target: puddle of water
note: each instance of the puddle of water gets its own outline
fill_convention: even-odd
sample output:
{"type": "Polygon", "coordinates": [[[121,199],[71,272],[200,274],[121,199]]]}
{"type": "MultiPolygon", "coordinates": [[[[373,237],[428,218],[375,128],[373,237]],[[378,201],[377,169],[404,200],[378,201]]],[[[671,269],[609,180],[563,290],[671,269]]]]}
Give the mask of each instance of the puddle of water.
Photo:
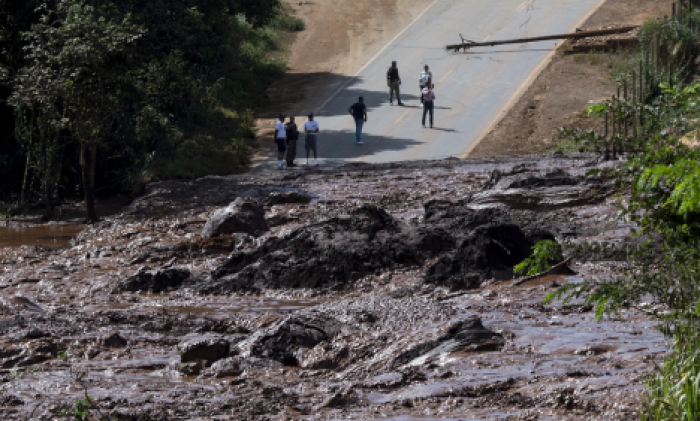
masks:
{"type": "Polygon", "coordinates": [[[84,230],[85,226],[75,225],[41,225],[29,227],[0,227],[0,248],[18,248],[25,245],[30,246],[40,245],[47,247],[58,247],[69,244],[70,240],[84,230]]]}

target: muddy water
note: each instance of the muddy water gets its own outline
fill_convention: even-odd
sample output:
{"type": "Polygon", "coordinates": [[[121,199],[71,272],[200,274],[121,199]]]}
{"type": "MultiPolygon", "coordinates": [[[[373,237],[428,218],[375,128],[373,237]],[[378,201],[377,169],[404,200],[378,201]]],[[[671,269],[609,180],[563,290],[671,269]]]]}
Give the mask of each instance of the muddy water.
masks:
{"type": "MultiPolygon", "coordinates": [[[[183,299],[179,297],[173,297],[168,295],[134,294],[131,299],[127,294],[121,297],[123,301],[139,301],[137,302],[111,302],[91,304],[84,306],[85,311],[92,312],[100,312],[114,310],[126,310],[132,312],[147,312],[158,311],[166,313],[212,318],[227,318],[234,314],[283,314],[319,305],[323,301],[317,300],[288,300],[269,298],[245,297],[239,297],[228,299],[207,299],[203,298],[191,299],[183,299]]],[[[62,305],[70,302],[63,302],[62,305]]]]}
{"type": "Polygon", "coordinates": [[[84,226],[76,225],[40,225],[28,227],[0,227],[0,248],[14,248],[24,246],[33,246],[38,245],[48,247],[57,247],[67,245],[76,236],[86,228],[84,226]]]}

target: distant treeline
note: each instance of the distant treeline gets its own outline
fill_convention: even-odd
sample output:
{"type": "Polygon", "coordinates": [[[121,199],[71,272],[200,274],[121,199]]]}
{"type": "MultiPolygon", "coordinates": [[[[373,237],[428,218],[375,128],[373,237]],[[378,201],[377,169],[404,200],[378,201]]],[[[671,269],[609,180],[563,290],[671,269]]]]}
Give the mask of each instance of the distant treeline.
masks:
{"type": "Polygon", "coordinates": [[[246,163],[254,109],[261,104],[266,87],[287,68],[283,59],[271,57],[271,52],[280,50],[280,34],[304,28],[302,22],[289,16],[279,0],[122,0],[111,2],[100,0],[0,0],[0,202],[24,206],[43,204],[49,218],[57,201],[84,194],[88,219],[95,221],[94,194],[126,192],[151,179],[192,177],[228,173],[246,163]]]}

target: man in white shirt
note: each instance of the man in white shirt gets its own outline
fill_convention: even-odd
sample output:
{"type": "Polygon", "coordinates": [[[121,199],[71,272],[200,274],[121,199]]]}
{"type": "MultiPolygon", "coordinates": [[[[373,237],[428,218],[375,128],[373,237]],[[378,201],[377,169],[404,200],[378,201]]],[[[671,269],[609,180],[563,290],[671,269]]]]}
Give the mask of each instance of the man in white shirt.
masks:
{"type": "Polygon", "coordinates": [[[424,67],[424,71],[420,73],[419,83],[421,94],[421,103],[425,102],[424,101],[423,96],[423,91],[428,84],[432,83],[433,75],[432,77],[432,72],[429,71],[429,67],[430,66],[426,65],[424,67]]]}
{"type": "Polygon", "coordinates": [[[278,148],[278,169],[284,169],[284,157],[286,150],[286,131],[284,123],[285,119],[285,114],[280,114],[275,126],[275,140],[277,144],[278,148]]]}
{"type": "Polygon", "coordinates": [[[313,113],[310,113],[307,120],[304,125],[304,130],[306,134],[305,139],[306,158],[305,165],[308,165],[309,156],[311,150],[313,150],[314,160],[314,165],[317,166],[319,165],[317,159],[317,135],[319,132],[319,127],[318,123],[314,118],[313,113]]]}

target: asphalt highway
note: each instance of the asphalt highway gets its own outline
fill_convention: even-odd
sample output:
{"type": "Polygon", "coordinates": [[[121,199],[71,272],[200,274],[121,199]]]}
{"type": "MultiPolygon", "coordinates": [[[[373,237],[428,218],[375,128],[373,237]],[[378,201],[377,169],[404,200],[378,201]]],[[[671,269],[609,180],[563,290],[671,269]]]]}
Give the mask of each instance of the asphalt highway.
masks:
{"type": "MultiPolygon", "coordinates": [[[[376,56],[369,59],[357,75],[343,80],[322,105],[314,108],[320,128],[318,139],[319,159],[322,166],[336,166],[351,162],[367,162],[372,163],[453,157],[464,157],[475,143],[487,133],[542,69],[559,43],[555,41],[493,47],[481,47],[458,53],[445,51],[444,46],[460,42],[460,35],[477,42],[572,32],[596,10],[603,0],[438,0],[425,3],[428,9],[376,56]],[[435,85],[435,125],[432,129],[421,126],[422,109],[419,93],[418,78],[425,64],[430,65],[435,85]],[[362,95],[368,108],[368,122],[364,127],[363,145],[355,144],[355,124],[347,109],[362,95]],[[397,61],[402,81],[402,101],[406,106],[390,105],[386,76],[387,70],[393,60],[397,61]]],[[[304,154],[302,134],[299,143],[298,159],[304,154]]],[[[274,167],[272,156],[263,166],[274,167]]],[[[297,117],[300,127],[306,117],[297,117]]]]}

